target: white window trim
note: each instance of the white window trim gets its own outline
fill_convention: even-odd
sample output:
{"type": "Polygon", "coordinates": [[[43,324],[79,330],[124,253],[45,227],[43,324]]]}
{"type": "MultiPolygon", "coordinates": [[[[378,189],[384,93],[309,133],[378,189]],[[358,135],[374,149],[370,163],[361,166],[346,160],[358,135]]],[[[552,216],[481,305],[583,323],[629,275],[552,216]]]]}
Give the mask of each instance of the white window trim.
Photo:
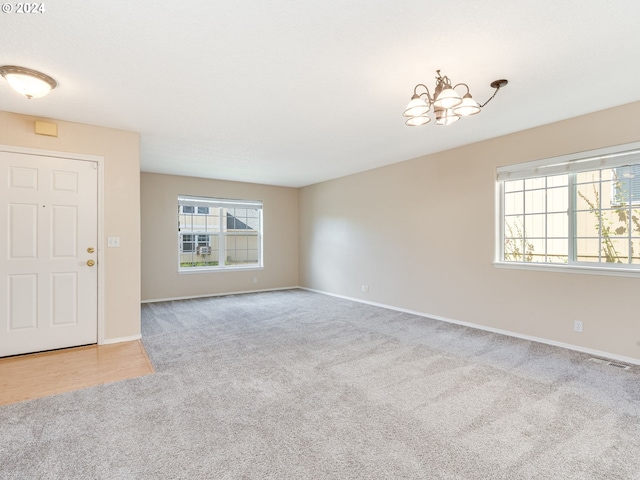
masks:
{"type": "Polygon", "coordinates": [[[178,274],[195,274],[228,272],[249,271],[253,271],[264,270],[264,266],[259,266],[249,265],[247,266],[241,265],[237,266],[229,267],[183,267],[178,270],[178,274]]]}
{"type": "MultiPolygon", "coordinates": [[[[178,274],[191,274],[221,272],[231,272],[255,270],[264,270],[263,257],[263,230],[264,226],[263,205],[262,201],[228,199],[209,197],[203,197],[188,195],[178,195],[178,206],[188,205],[197,207],[204,206],[211,208],[218,208],[222,207],[233,208],[255,208],[260,210],[259,227],[257,235],[258,249],[258,264],[236,265],[200,266],[182,267],[180,257],[182,253],[180,249],[180,238],[182,234],[178,231],[178,246],[177,250],[178,264],[178,274]]],[[[183,233],[186,235],[205,235],[218,237],[220,256],[225,249],[225,239],[227,235],[222,232],[222,222],[221,224],[221,231],[217,233],[195,232],[183,233]]],[[[192,215],[199,215],[197,212],[192,215]]],[[[223,221],[221,217],[220,222],[223,221]]]]}
{"type": "MultiPolygon", "coordinates": [[[[629,165],[631,158],[637,158],[631,163],[640,163],[640,141],[609,147],[516,164],[498,167],[495,186],[495,236],[494,267],[508,269],[583,274],[628,277],[640,278],[640,268],[635,264],[596,264],[575,262],[571,264],[515,262],[504,262],[504,255],[504,181],[585,171],[629,165]]],[[[573,239],[573,222],[569,222],[569,240],[573,239]]],[[[573,196],[569,194],[569,211],[573,211],[573,196]]],[[[569,241],[569,259],[573,254],[573,241],[569,241]]]]}
{"type": "MultiPolygon", "coordinates": [[[[630,157],[639,157],[640,142],[620,145],[594,150],[570,154],[539,160],[497,167],[497,181],[510,180],[552,175],[573,172],[587,171],[602,168],[622,166],[629,164],[630,157]]],[[[634,161],[631,163],[640,163],[640,161],[634,161]]]]}
{"type": "Polygon", "coordinates": [[[623,268],[627,266],[625,265],[618,267],[591,267],[580,264],[567,265],[563,264],[512,262],[506,262],[498,260],[492,262],[495,268],[522,270],[540,271],[566,273],[627,277],[640,277],[640,270],[635,269],[623,268]]]}

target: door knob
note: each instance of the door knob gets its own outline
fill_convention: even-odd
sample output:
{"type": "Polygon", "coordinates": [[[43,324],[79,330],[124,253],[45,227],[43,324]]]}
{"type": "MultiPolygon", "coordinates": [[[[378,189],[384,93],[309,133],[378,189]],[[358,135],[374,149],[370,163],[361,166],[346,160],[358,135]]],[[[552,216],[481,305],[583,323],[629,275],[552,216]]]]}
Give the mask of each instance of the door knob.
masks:
{"type": "Polygon", "coordinates": [[[91,260],[89,260],[86,262],[89,267],[90,265],[90,267],[95,265],[95,261],[90,259],[91,260]]]}
{"type": "Polygon", "coordinates": [[[87,248],[87,252],[90,253],[94,253],[95,251],[96,250],[92,247],[88,247],[90,248],[87,248]]]}

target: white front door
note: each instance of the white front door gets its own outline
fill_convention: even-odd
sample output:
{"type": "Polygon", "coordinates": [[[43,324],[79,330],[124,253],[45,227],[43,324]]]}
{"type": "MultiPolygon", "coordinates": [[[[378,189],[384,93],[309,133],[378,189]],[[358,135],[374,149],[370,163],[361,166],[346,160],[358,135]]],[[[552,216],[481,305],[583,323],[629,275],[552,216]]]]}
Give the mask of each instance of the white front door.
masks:
{"type": "Polygon", "coordinates": [[[97,343],[97,207],[97,162],[6,152],[0,152],[0,235],[0,357],[87,344],[97,343]]]}

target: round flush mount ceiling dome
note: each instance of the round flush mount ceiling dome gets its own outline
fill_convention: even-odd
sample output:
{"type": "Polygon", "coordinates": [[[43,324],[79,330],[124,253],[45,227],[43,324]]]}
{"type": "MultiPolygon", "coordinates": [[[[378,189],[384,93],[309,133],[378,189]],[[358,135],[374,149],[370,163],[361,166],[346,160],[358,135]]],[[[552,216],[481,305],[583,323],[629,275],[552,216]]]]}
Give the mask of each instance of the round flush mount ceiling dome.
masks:
{"type": "Polygon", "coordinates": [[[10,65],[0,66],[0,73],[14,90],[30,99],[42,97],[46,95],[57,86],[57,82],[51,77],[38,71],[23,67],[10,65]]]}

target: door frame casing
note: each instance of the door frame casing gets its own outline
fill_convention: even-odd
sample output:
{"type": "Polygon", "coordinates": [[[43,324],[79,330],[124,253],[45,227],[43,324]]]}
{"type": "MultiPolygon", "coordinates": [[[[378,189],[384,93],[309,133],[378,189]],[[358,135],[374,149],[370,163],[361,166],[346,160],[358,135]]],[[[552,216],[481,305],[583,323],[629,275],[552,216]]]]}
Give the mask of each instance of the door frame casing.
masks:
{"type": "Polygon", "coordinates": [[[97,343],[100,345],[105,343],[105,328],[104,275],[105,269],[101,267],[104,265],[104,157],[93,155],[53,151],[0,144],[0,152],[14,153],[44,157],[51,157],[82,161],[96,162],[97,168],[97,260],[98,269],[97,274],[97,343]]]}

